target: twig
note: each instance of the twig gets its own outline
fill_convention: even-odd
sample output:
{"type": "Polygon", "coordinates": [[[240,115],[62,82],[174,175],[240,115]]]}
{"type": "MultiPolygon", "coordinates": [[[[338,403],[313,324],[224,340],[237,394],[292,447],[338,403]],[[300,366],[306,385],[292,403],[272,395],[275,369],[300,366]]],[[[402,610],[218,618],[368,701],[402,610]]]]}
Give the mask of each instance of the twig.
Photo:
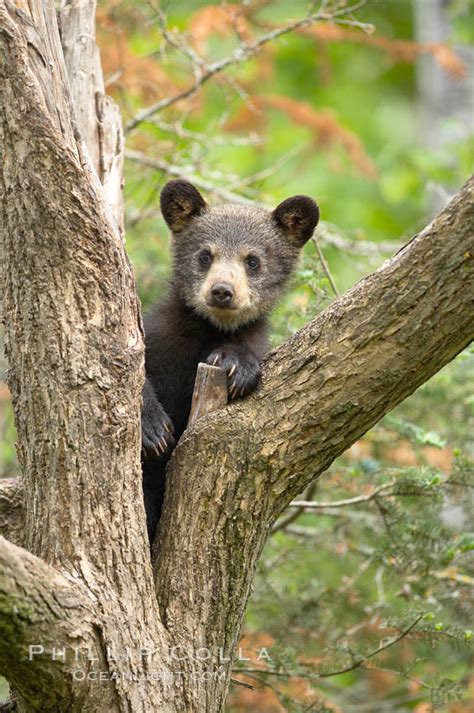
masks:
{"type": "Polygon", "coordinates": [[[337,671],[317,674],[320,678],[324,678],[343,674],[351,671],[361,666],[368,660],[374,657],[380,653],[390,648],[407,636],[409,635],[424,615],[420,614],[416,618],[410,625],[409,627],[404,630],[398,635],[389,640],[385,643],[381,644],[376,648],[363,657],[355,661],[351,665],[337,671]]]}
{"type": "Polygon", "coordinates": [[[319,259],[321,263],[324,272],[327,278],[336,297],[340,295],[325,259],[321,250],[317,237],[313,236],[312,240],[315,245],[319,259]]]}
{"type": "Polygon", "coordinates": [[[373,242],[366,240],[361,240],[355,239],[341,235],[338,229],[332,223],[324,222],[319,224],[318,228],[319,238],[322,238],[324,244],[331,245],[341,250],[364,256],[378,256],[381,254],[387,254],[394,253],[400,249],[400,242],[391,241],[377,242],[373,242]]]}
{"type": "Polygon", "coordinates": [[[294,673],[261,669],[242,668],[234,669],[236,673],[254,673],[287,678],[293,676],[310,679],[316,679],[327,678],[344,674],[354,670],[362,666],[367,661],[393,646],[409,635],[424,615],[420,614],[410,625],[396,636],[379,645],[379,646],[364,656],[357,659],[351,664],[338,670],[323,673],[317,672],[305,672],[299,671],[294,673]]]}
{"type": "Polygon", "coordinates": [[[367,495],[361,495],[337,501],[329,502],[321,502],[308,500],[296,501],[292,501],[289,506],[299,508],[305,510],[317,510],[329,508],[338,508],[371,501],[375,499],[382,492],[391,488],[396,484],[395,480],[380,486],[367,495]]]}
{"type": "Polygon", "coordinates": [[[428,690],[432,690],[432,686],[426,683],[421,679],[410,675],[404,671],[399,671],[395,669],[391,669],[386,667],[374,666],[374,665],[366,667],[364,665],[360,665],[362,670],[371,671],[377,671],[386,672],[413,682],[422,687],[428,690]]]}
{"type": "Polygon", "coordinates": [[[148,0],[148,3],[157,14],[157,18],[163,37],[169,45],[186,55],[191,62],[194,68],[199,68],[201,71],[201,75],[197,72],[195,76],[198,82],[202,75],[202,71],[208,69],[208,65],[206,63],[182,37],[178,40],[174,34],[169,31],[166,22],[166,17],[160,7],[151,0],[148,0]]]}
{"type": "MultiPolygon", "coordinates": [[[[320,20],[336,20],[340,17],[353,13],[366,4],[366,0],[362,0],[352,6],[332,13],[318,12],[310,15],[268,32],[257,39],[239,45],[231,55],[208,66],[201,58],[191,59],[191,55],[199,56],[187,46],[186,51],[194,66],[198,65],[202,71],[198,73],[193,84],[174,95],[161,100],[141,111],[125,125],[124,132],[128,133],[155,114],[176,103],[191,96],[215,75],[222,72],[230,66],[236,64],[240,64],[259,52],[262,47],[274,40],[297,29],[310,26],[320,20]]],[[[165,38],[168,42],[170,35],[166,29],[167,34],[165,38]]],[[[184,51],[183,47],[178,43],[179,48],[184,51]]]]}
{"type": "Polygon", "coordinates": [[[217,186],[211,182],[184,169],[161,159],[153,158],[147,156],[141,152],[129,149],[125,151],[125,158],[142,164],[151,168],[162,171],[170,175],[181,178],[185,178],[193,183],[198,187],[211,192],[219,196],[223,199],[227,201],[243,204],[251,203],[252,201],[239,194],[217,186]]]}
{"type": "Polygon", "coordinates": [[[262,139],[256,134],[248,136],[240,136],[234,137],[226,136],[212,135],[212,126],[209,134],[202,133],[184,128],[179,122],[171,123],[163,122],[156,118],[152,117],[149,121],[159,128],[162,131],[175,134],[179,138],[187,139],[204,144],[208,147],[210,144],[218,146],[224,145],[247,146],[258,146],[262,144],[262,139]]]}
{"type": "MultiPolygon", "coordinates": [[[[237,178],[226,187],[219,186],[209,180],[195,174],[185,168],[169,163],[162,159],[150,157],[141,152],[129,149],[125,150],[125,158],[134,161],[176,177],[185,178],[193,183],[198,187],[217,195],[226,201],[242,204],[257,203],[250,198],[235,192],[233,188],[241,189],[247,188],[252,184],[262,180],[278,171],[283,165],[301,150],[301,147],[296,147],[283,156],[270,167],[268,167],[249,176],[237,178]]],[[[221,179],[220,175],[215,178],[221,179]]]]}
{"type": "MultiPolygon", "coordinates": [[[[378,524],[378,520],[377,516],[369,513],[363,513],[353,510],[346,510],[339,508],[331,509],[324,510],[324,516],[340,519],[342,518],[348,522],[362,523],[366,526],[376,528],[378,524]]],[[[286,532],[298,538],[315,540],[324,539],[324,531],[320,528],[295,524],[287,525],[286,532]]],[[[358,546],[354,546],[353,552],[359,552],[363,555],[371,555],[367,547],[358,546]]]]}
{"type": "Polygon", "coordinates": [[[242,188],[263,180],[270,176],[275,175],[280,169],[283,166],[302,151],[304,147],[300,146],[296,146],[277,159],[272,165],[246,177],[238,177],[235,181],[230,184],[230,188],[242,188]]]}
{"type": "Polygon", "coordinates": [[[235,678],[231,677],[230,682],[235,685],[243,687],[251,690],[255,690],[255,686],[253,686],[253,685],[235,678]]]}

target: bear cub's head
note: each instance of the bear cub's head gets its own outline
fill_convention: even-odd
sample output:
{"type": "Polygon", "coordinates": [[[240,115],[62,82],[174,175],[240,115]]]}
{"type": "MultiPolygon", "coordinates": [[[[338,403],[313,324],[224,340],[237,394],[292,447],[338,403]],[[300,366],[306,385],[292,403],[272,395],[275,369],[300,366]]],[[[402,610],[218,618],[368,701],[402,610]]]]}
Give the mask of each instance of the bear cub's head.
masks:
{"type": "Polygon", "coordinates": [[[184,180],[172,180],[166,184],[161,193],[161,211],[173,235],[174,270],[172,285],[181,299],[198,314],[223,331],[233,331],[267,314],[278,298],[297,260],[301,248],[311,237],[319,219],[319,209],[314,200],[307,196],[299,195],[286,199],[271,212],[255,206],[228,204],[210,207],[192,184],[184,180]]]}

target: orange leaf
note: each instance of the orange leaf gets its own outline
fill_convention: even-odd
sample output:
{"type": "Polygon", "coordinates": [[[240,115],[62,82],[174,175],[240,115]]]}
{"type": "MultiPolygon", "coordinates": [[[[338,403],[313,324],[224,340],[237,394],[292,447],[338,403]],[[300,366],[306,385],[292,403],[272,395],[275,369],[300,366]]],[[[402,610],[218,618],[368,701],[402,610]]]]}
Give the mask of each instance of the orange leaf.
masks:
{"type": "Polygon", "coordinates": [[[307,103],[295,100],[288,97],[274,95],[254,99],[254,103],[279,109],[289,116],[295,123],[307,127],[312,131],[316,145],[322,148],[327,148],[339,144],[360,172],[370,178],[376,178],[377,170],[371,158],[366,154],[358,137],[353,133],[339,124],[332,111],[325,109],[318,111],[307,103]]]}
{"type": "Polygon", "coordinates": [[[466,75],[466,67],[462,61],[448,45],[436,43],[421,43],[405,40],[395,40],[382,36],[368,35],[357,31],[328,24],[317,24],[312,27],[299,29],[298,33],[323,41],[346,41],[376,47],[386,52],[396,61],[405,62],[413,62],[420,54],[431,54],[444,70],[457,79],[463,79],[466,75]]]}
{"type": "Polygon", "coordinates": [[[189,30],[194,46],[199,52],[204,53],[207,48],[207,41],[211,35],[216,34],[222,37],[229,37],[233,32],[247,40],[252,36],[247,19],[243,14],[241,8],[237,5],[228,4],[219,6],[213,5],[206,6],[200,9],[192,15],[190,19],[189,30]]]}

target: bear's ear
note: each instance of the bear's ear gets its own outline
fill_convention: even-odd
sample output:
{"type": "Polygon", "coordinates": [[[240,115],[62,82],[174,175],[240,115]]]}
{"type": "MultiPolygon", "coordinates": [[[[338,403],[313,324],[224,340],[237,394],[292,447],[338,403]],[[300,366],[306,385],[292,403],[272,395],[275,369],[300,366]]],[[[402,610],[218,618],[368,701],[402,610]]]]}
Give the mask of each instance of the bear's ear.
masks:
{"type": "Polygon", "coordinates": [[[174,233],[182,231],[193,217],[200,214],[206,209],[207,205],[203,198],[196,188],[190,182],[180,179],[169,181],[161,191],[160,202],[161,209],[163,216],[171,230],[174,233]]]}
{"type": "Polygon", "coordinates": [[[318,206],[314,200],[308,196],[302,195],[298,195],[289,198],[280,203],[273,212],[272,215],[277,224],[298,247],[302,247],[311,237],[316,226],[319,220],[319,210],[318,206]]]}

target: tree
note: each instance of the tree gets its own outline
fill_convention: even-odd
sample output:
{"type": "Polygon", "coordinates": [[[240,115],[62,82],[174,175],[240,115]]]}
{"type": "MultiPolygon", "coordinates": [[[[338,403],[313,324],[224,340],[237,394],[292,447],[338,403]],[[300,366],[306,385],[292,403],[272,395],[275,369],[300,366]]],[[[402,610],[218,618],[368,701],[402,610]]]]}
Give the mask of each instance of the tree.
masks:
{"type": "Polygon", "coordinates": [[[2,186],[6,268],[5,291],[6,337],[23,481],[3,489],[2,508],[17,545],[3,538],[0,543],[1,668],[16,692],[18,710],[217,711],[223,708],[240,627],[257,559],[272,524],[293,498],[357,438],[471,342],[474,325],[472,304],[473,180],[469,181],[439,217],[372,275],[364,279],[271,355],[265,365],[262,388],[252,397],[201,420],[184,435],[172,458],[163,518],[150,564],[141,496],[139,414],[143,367],[142,331],[133,275],[122,244],[120,186],[121,136],[114,107],[105,97],[93,37],[94,2],[63,3],[60,12],[60,37],[53,3],[33,0],[26,7],[0,2],[1,76],[2,186]],[[17,504],[23,491],[24,508],[17,504]]]}
{"type": "MultiPolygon", "coordinates": [[[[427,147],[435,147],[448,142],[453,131],[460,135],[468,136],[470,132],[470,110],[471,92],[467,75],[463,80],[453,83],[428,53],[418,59],[417,73],[420,98],[420,117],[422,124],[422,138],[427,147]],[[456,129],[446,129],[447,120],[454,117],[456,129]]],[[[450,30],[449,3],[436,0],[429,5],[421,0],[415,0],[414,8],[417,36],[420,42],[433,43],[446,41],[450,30]]],[[[457,47],[458,54],[464,58],[467,66],[472,65],[472,47],[457,47]]],[[[442,205],[442,199],[434,194],[432,198],[433,212],[442,205]]]]}

